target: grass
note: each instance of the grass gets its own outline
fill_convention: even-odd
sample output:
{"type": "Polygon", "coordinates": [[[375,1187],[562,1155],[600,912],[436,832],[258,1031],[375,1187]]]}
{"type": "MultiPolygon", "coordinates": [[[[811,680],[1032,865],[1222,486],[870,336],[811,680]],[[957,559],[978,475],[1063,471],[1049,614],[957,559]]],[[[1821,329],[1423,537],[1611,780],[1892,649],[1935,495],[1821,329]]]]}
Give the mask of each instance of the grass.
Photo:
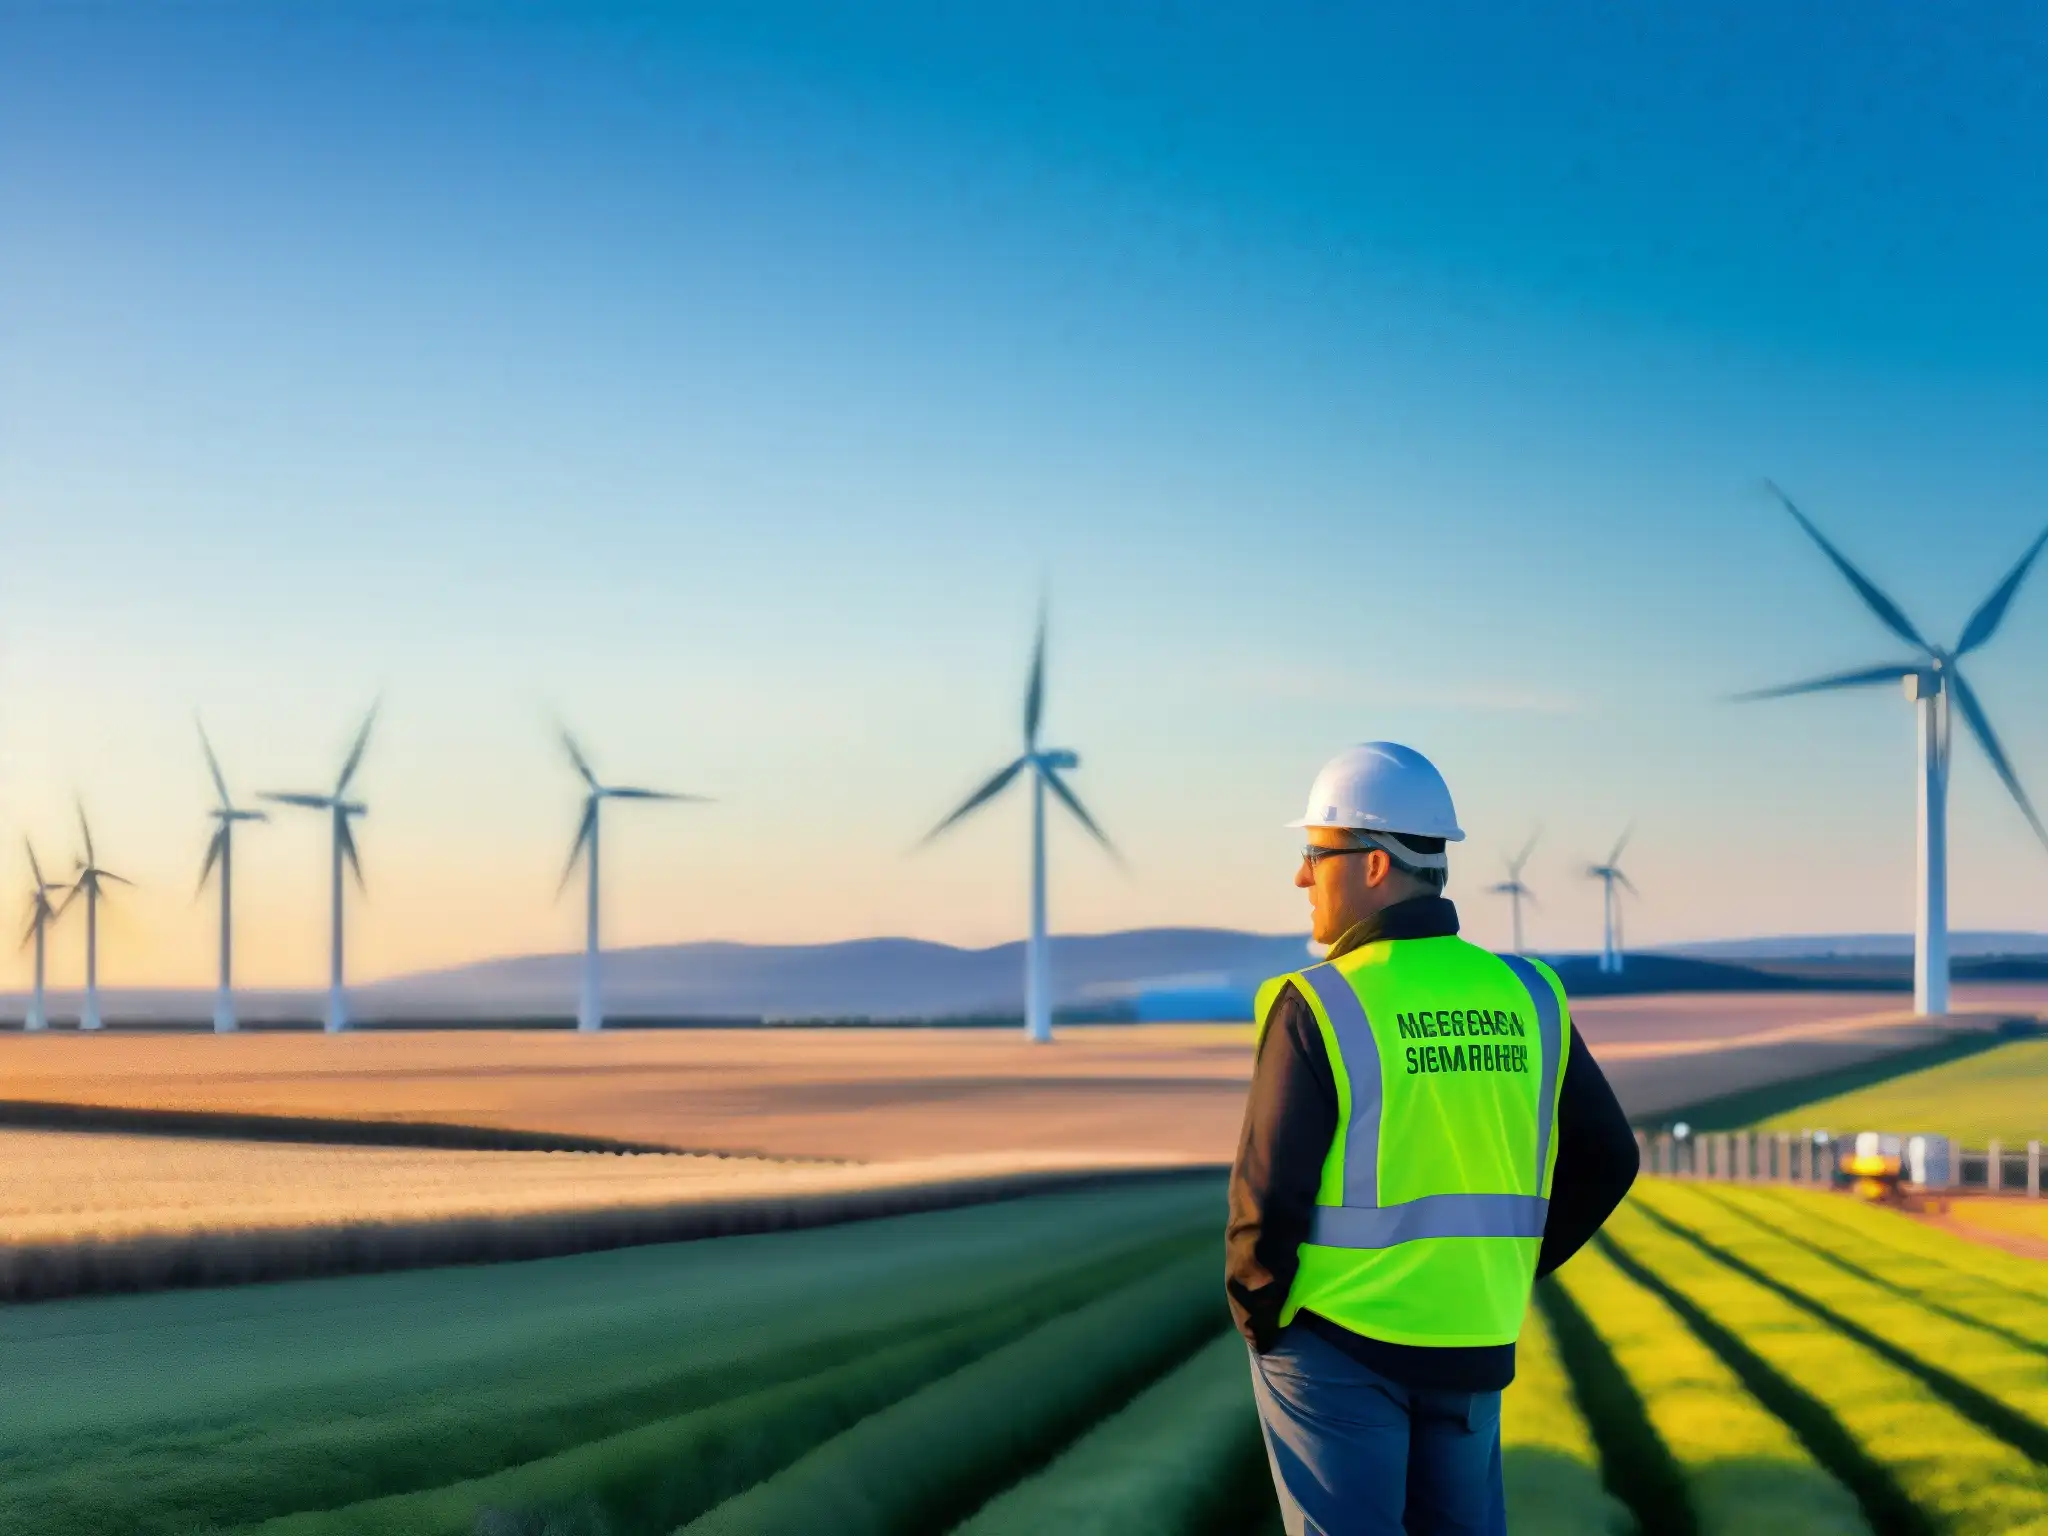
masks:
{"type": "Polygon", "coordinates": [[[1791,1425],[1815,1458],[1855,1493],[1878,1536],[1926,1536],[1935,1532],[1997,1533],[2001,1536],[2048,1532],[2048,1491],[2037,1463],[1958,1411],[1920,1377],[1817,1320],[1813,1313],[1707,1254],[1639,1208],[1670,1187],[1652,1179],[1638,1185],[1639,1195],[1612,1217],[1607,1230],[1618,1252],[1656,1278],[1699,1319],[1688,1321],[1768,1407],[1791,1425]]]}
{"type": "Polygon", "coordinates": [[[945,1529],[1051,1455],[1190,1351],[1225,1319],[1213,1248],[1057,1318],[819,1445],[786,1470],[733,1498],[686,1527],[687,1536],[806,1536],[819,1531],[862,1536],[945,1529]]]}
{"type": "Polygon", "coordinates": [[[1786,1425],[1758,1402],[1732,1370],[1690,1331],[1671,1306],[1627,1276],[1605,1252],[1596,1247],[1583,1250],[1560,1272],[1559,1280],[1601,1339],[1639,1398],[1646,1429],[1656,1436],[1675,1469],[1683,1498],[1699,1536],[1743,1536],[1775,1527],[1819,1536],[1867,1536],[1869,1528],[1852,1496],[1818,1465],[1786,1425]]]}
{"type": "Polygon", "coordinates": [[[1246,1345],[1232,1330],[1220,1336],[1083,1436],[1042,1470],[1003,1493],[958,1528],[958,1536],[1036,1536],[1049,1531],[1082,1536],[1239,1536],[1275,1504],[1250,1388],[1246,1345]]]}
{"type": "Polygon", "coordinates": [[[1823,1324],[1849,1336],[1913,1374],[1956,1409],[2036,1461],[2048,1465],[2048,1360],[2037,1345],[2019,1341],[2001,1328],[1941,1309],[1761,1224],[1696,1186],[1656,1185],[1643,1202],[1654,1214],[1679,1224],[1728,1263],[1740,1264],[1789,1296],[1823,1324]]]}
{"type": "Polygon", "coordinates": [[[1922,1073],[2007,1048],[1997,1035],[1970,1033],[1797,1077],[1772,1082],[1661,1111],[1641,1122],[1648,1128],[1662,1128],[1683,1120],[1700,1132],[1728,1131],[1756,1127],[1796,1131],[1802,1128],[1897,1129],[1901,1127],[1816,1118],[1820,1106],[1917,1079],[1922,1073]]]}
{"type": "Polygon", "coordinates": [[[0,1309],[0,1357],[8,1362],[9,1390],[0,1396],[0,1529],[79,1536],[116,1530],[143,1536],[217,1529],[483,1478],[830,1370],[929,1331],[932,1322],[1031,1299],[1045,1318],[1156,1268],[1177,1251],[1212,1250],[1222,1211],[1218,1182],[1205,1178],[1143,1188],[1103,1189],[808,1231],[625,1250],[482,1269],[441,1269],[240,1289],[91,1299],[0,1309]]]}
{"type": "Polygon", "coordinates": [[[2031,1138],[2048,1139],[2048,1038],[2013,1042],[1864,1087],[1841,1092],[1759,1117],[1762,1129],[1795,1131],[1808,1127],[1843,1132],[1875,1129],[1903,1134],[1929,1133],[1950,1135],[1976,1150],[1998,1137],[2010,1151],[2031,1138]]]}
{"type": "Polygon", "coordinates": [[[1516,1378],[1504,1395],[1502,1414],[1503,1464],[1511,1529],[1519,1536],[1623,1536],[1635,1528],[1629,1513],[1602,1487],[1598,1452],[1543,1313],[1532,1306],[1518,1343],[1516,1378]]]}
{"type": "Polygon", "coordinates": [[[1728,1186],[1697,1186],[1700,1193],[1851,1270],[1934,1309],[1991,1330],[2024,1345],[2048,1352],[2048,1291],[2038,1262],[2020,1259],[1942,1234],[1908,1217],[1836,1195],[1766,1186],[1728,1186]]]}

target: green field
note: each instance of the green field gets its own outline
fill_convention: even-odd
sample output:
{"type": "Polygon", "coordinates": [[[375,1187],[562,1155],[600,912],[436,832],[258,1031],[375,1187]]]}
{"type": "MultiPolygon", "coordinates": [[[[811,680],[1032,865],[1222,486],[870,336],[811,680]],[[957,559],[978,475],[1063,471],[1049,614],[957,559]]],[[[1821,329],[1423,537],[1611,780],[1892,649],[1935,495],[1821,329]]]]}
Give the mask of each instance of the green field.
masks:
{"type": "Polygon", "coordinates": [[[1756,1122],[1763,1129],[1795,1132],[1807,1128],[1846,1132],[1863,1130],[1946,1134],[1979,1151],[1994,1137],[2011,1149],[2022,1147],[2028,1139],[2048,1139],[2048,1039],[2020,1041],[1773,1114],[1756,1122]]]}
{"type": "MultiPolygon", "coordinates": [[[[1220,1303],[1220,1184],[1207,1178],[1069,1193],[824,1229],[632,1249],[536,1262],[37,1304],[0,1310],[0,1532],[168,1536],[207,1531],[425,1536],[720,1536],[777,1532],[1245,1536],[1277,1530],[1243,1354],[1220,1303]]],[[[2048,1531],[2048,1305],[2038,1264],[1960,1242],[1896,1216],[1809,1191],[1645,1183],[1596,1244],[1538,1291],[1502,1420],[1512,1528],[1520,1536],[1698,1536],[1771,1531],[1910,1536],[2048,1531]]]]}

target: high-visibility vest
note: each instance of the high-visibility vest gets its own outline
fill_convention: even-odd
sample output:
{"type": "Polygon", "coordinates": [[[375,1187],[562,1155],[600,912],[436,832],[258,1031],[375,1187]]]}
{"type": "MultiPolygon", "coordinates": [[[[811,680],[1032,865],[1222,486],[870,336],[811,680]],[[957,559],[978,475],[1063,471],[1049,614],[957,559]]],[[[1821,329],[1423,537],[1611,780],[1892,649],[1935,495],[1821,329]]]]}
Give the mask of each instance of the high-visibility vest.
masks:
{"type": "Polygon", "coordinates": [[[1369,943],[1334,960],[1270,981],[1260,989],[1257,1012],[1261,1037],[1280,987],[1292,981],[1315,1014],[1335,1080],[1339,1122],[1322,1170],[1312,1227],[1280,1317],[1283,1326],[1304,1308],[1354,1333],[1395,1343],[1446,1348],[1513,1343],[1526,1311],[1546,1217],[1555,1157],[1554,1127],[1569,1035],[1564,989],[1542,962],[1492,953],[1449,936],[1369,943]]]}

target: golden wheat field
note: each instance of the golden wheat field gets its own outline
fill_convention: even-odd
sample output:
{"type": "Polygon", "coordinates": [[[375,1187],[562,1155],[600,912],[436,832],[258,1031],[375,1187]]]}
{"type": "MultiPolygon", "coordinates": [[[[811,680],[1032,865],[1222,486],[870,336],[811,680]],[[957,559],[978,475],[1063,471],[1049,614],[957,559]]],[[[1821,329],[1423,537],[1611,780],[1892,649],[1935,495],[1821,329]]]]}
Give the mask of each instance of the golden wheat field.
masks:
{"type": "Polygon", "coordinates": [[[0,1244],[48,1243],[207,1232],[440,1222],[770,1197],[811,1196],[1084,1168],[1144,1165],[1088,1152],[955,1155],[864,1164],[671,1154],[476,1151],[284,1144],[74,1132],[0,1131],[0,1244]]]}

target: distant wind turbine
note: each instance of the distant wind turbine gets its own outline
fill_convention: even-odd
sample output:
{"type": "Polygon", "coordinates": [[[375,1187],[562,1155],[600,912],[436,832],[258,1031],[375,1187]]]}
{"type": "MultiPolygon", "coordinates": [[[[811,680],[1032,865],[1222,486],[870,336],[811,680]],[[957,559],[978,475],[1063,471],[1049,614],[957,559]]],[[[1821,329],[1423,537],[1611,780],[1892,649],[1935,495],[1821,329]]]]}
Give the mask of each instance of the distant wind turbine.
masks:
{"type": "Polygon", "coordinates": [[[293,792],[268,792],[260,797],[274,803],[327,812],[331,827],[331,949],[330,982],[325,1028],[330,1033],[344,1031],[349,1025],[344,970],[344,861],[353,874],[359,890],[365,887],[350,821],[367,814],[367,805],[347,798],[348,790],[362,759],[378,711],[374,705],[363,721],[331,793],[293,792]]]}
{"type": "Polygon", "coordinates": [[[1919,653],[1911,658],[1739,695],[1747,700],[1901,683],[1907,698],[1918,705],[1915,1011],[1924,1016],[1948,1011],[1949,969],[1947,906],[1946,803],[1951,742],[1951,699],[1999,777],[2044,845],[2048,834],[2021,785],[1978,698],[1959,668],[1960,659],[1992,639],[2017,591],[2048,538],[2045,530],[1972,614],[1953,648],[1942,648],[1926,640],[1900,608],[1852,564],[1776,485],[1769,488],[1888,630],[1919,653]]]}
{"type": "Polygon", "coordinates": [[[48,926],[56,919],[58,909],[51,900],[52,896],[67,889],[63,884],[53,884],[45,880],[32,845],[24,842],[34,883],[31,894],[31,916],[23,947],[34,946],[34,980],[32,997],[24,1022],[25,1031],[38,1032],[47,1029],[49,1021],[46,1005],[46,935],[48,926]]]}
{"type": "Polygon", "coordinates": [[[84,999],[78,1027],[84,1031],[98,1031],[103,1025],[98,994],[97,967],[98,908],[104,894],[103,881],[126,885],[132,881],[98,866],[94,843],[84,808],[80,804],[78,811],[84,851],[78,860],[75,880],[64,902],[58,909],[58,916],[82,895],[85,901],[86,925],[86,962],[84,999]]]}
{"type": "Polygon", "coordinates": [[[267,822],[267,812],[235,807],[216,757],[202,725],[198,732],[220,804],[208,814],[217,823],[198,881],[201,891],[217,867],[220,893],[219,943],[219,982],[214,1014],[214,1028],[217,1033],[233,1032],[237,1028],[232,983],[232,911],[233,829],[238,822],[267,822]]]}
{"type": "Polygon", "coordinates": [[[1603,882],[1603,945],[1599,968],[1602,973],[1619,974],[1623,970],[1617,885],[1633,894],[1640,894],[1620,866],[1620,857],[1632,836],[1632,825],[1622,833],[1605,861],[1588,867],[1587,876],[1603,882]]]}
{"type": "Polygon", "coordinates": [[[1534,904],[1536,899],[1533,892],[1522,880],[1522,872],[1540,836],[1540,832],[1531,837],[1518,855],[1507,860],[1507,880],[1489,887],[1490,893],[1507,895],[1511,901],[1513,951],[1519,954],[1524,949],[1523,907],[1524,899],[1534,904]]]}
{"type": "Polygon", "coordinates": [[[1071,750],[1041,748],[1038,743],[1043,704],[1046,619],[1042,609],[1024,703],[1022,754],[991,777],[925,837],[927,844],[1001,794],[1018,775],[1029,768],[1032,776],[1032,816],[1030,930],[1026,953],[1025,1024],[1027,1039],[1037,1044],[1052,1040],[1052,1003],[1046,923],[1045,793],[1049,788],[1096,841],[1120,861],[1116,849],[1060,775],[1078,767],[1079,756],[1071,750]]]}
{"type": "Polygon", "coordinates": [[[560,737],[571,761],[586,785],[584,810],[557,893],[566,888],[580,861],[585,865],[587,880],[586,944],[578,1012],[578,1031],[595,1032],[603,1028],[600,911],[600,840],[601,806],[607,799],[677,803],[708,803],[708,797],[601,784],[572,734],[563,729],[560,737]]]}

